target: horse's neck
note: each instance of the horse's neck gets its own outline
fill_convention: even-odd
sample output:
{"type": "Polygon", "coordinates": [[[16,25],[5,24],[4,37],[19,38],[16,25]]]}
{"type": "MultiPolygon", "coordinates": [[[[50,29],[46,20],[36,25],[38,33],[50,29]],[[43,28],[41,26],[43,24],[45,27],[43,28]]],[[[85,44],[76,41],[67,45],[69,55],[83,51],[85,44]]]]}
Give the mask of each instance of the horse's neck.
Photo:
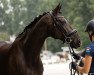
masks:
{"type": "Polygon", "coordinates": [[[47,33],[47,28],[45,24],[41,23],[39,23],[36,27],[31,33],[31,35],[30,33],[24,45],[24,54],[27,60],[33,60],[34,59],[38,56],[39,56],[42,46],[47,36],[46,37],[47,33]],[[31,59],[31,58],[32,58],[33,59],[31,59]]]}

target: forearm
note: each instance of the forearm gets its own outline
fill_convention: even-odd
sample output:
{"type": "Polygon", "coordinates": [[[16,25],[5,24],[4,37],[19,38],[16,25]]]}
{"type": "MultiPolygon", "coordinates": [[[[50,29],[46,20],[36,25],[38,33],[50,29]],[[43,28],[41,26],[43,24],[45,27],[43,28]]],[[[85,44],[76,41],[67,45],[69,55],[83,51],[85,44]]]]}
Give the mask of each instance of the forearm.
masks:
{"type": "Polygon", "coordinates": [[[89,72],[92,59],[92,57],[87,55],[86,54],[85,58],[82,59],[82,60],[84,64],[84,66],[82,67],[78,66],[77,68],[80,73],[84,73],[88,74],[89,72]]]}
{"type": "Polygon", "coordinates": [[[82,67],[78,66],[77,68],[80,73],[84,73],[88,74],[88,71],[85,70],[84,67],[82,67]]]}

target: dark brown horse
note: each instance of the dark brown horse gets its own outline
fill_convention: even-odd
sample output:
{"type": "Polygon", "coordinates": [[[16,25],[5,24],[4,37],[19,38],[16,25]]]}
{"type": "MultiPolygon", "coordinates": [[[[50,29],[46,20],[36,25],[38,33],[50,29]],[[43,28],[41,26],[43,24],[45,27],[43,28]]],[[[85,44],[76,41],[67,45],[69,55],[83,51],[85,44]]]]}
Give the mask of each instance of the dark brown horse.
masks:
{"type": "Polygon", "coordinates": [[[47,37],[54,37],[52,38],[63,40],[61,41],[66,42],[67,37],[71,39],[72,40],[71,43],[71,47],[76,48],[78,48],[80,45],[80,39],[78,34],[76,30],[75,30],[70,26],[68,22],[64,17],[60,16],[60,12],[61,6],[60,4],[51,12],[45,13],[34,19],[34,21],[29,24],[29,25],[25,27],[24,31],[19,35],[18,36],[12,44],[8,44],[5,42],[0,42],[0,75],[42,75],[43,73],[43,65],[40,58],[40,54],[42,46],[44,42],[47,37]]]}

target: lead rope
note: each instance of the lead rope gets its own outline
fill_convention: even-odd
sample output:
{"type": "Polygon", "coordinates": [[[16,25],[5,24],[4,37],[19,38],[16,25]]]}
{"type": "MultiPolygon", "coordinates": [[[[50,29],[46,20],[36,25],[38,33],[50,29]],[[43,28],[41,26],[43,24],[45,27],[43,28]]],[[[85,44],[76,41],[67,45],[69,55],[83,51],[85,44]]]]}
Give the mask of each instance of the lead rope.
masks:
{"type": "MultiPolygon", "coordinates": [[[[72,48],[70,47],[70,43],[68,43],[69,50],[71,57],[71,62],[73,62],[74,61],[72,55],[73,51],[74,52],[72,48]]],[[[69,64],[70,74],[71,75],[75,75],[76,71],[73,70],[71,66],[71,64],[69,64]]]]}
{"type": "MultiPolygon", "coordinates": [[[[71,42],[69,38],[69,41],[66,41],[68,45],[70,54],[71,56],[71,62],[75,61],[74,60],[72,56],[72,52],[73,54],[74,52],[73,48],[71,48],[70,43],[71,42]]],[[[75,75],[77,71],[78,75],[80,74],[78,73],[77,70],[72,69],[71,64],[69,64],[70,73],[71,75],[75,75]]]]}

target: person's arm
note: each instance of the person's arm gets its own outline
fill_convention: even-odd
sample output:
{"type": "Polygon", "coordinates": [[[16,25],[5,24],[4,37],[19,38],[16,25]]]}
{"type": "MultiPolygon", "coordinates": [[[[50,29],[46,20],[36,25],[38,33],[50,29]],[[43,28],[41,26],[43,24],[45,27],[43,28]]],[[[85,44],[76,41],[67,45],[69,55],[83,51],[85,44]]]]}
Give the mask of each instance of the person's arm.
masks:
{"type": "Polygon", "coordinates": [[[85,59],[84,57],[83,60],[84,66],[82,67],[78,66],[78,71],[81,73],[87,73],[85,74],[89,73],[90,68],[92,60],[92,57],[89,55],[85,55],[85,59]]]}
{"type": "Polygon", "coordinates": [[[85,62],[85,58],[83,57],[81,61],[82,61],[83,64],[85,62]]]}

